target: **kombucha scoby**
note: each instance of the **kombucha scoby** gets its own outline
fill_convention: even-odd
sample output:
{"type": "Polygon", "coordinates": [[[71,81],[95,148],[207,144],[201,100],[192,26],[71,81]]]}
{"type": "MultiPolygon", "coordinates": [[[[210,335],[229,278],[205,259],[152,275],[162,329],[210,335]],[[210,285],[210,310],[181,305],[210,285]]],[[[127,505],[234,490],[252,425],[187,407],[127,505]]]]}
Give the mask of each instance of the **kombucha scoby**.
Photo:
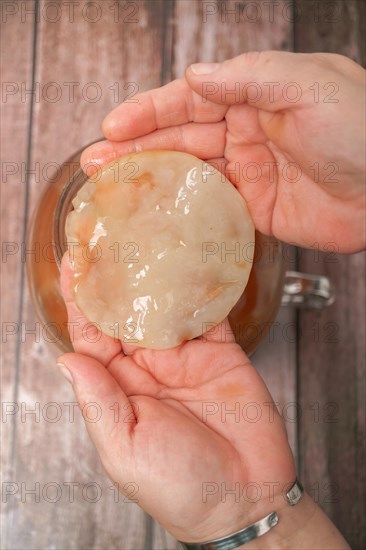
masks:
{"type": "Polygon", "coordinates": [[[232,184],[217,170],[206,162],[186,153],[167,151],[149,151],[126,156],[105,166],[87,181],[73,200],[74,209],[67,217],[66,234],[74,273],[73,288],[77,306],[89,321],[95,323],[101,331],[126,343],[154,349],[167,349],[199,336],[222,321],[227,316],[242,294],[248,280],[252,264],[254,240],[254,227],[244,200],[232,184]]]}

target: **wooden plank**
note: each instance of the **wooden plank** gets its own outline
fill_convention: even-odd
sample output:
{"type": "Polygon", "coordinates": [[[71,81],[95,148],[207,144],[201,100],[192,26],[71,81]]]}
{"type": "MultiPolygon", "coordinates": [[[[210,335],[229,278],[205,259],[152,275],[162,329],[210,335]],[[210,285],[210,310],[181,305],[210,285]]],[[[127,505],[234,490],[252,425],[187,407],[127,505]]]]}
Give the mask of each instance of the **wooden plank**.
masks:
{"type": "MultiPolygon", "coordinates": [[[[365,514],[365,475],[363,466],[365,458],[365,329],[364,299],[365,254],[345,256],[304,251],[301,255],[300,266],[303,271],[328,275],[336,286],[336,302],[330,308],[320,312],[305,311],[300,313],[299,374],[300,402],[303,413],[300,422],[301,477],[307,489],[320,504],[348,540],[352,548],[364,548],[366,544],[365,514]]],[[[365,5],[362,1],[323,3],[320,7],[320,17],[314,21],[314,5],[310,2],[296,2],[302,13],[295,25],[295,42],[297,50],[305,52],[320,51],[330,51],[350,56],[359,63],[365,63],[364,35],[365,17],[365,5]]]]}
{"type": "Polygon", "coordinates": [[[363,65],[366,63],[365,35],[366,29],[366,4],[361,0],[336,0],[325,2],[314,0],[295,0],[294,29],[295,51],[307,53],[322,51],[343,54],[363,65]]]}
{"type": "MultiPolygon", "coordinates": [[[[15,429],[14,415],[8,414],[15,410],[17,398],[17,386],[19,370],[18,342],[19,336],[20,314],[22,299],[21,289],[24,275],[21,253],[21,245],[24,240],[24,221],[27,202],[27,178],[26,171],[29,160],[29,137],[28,133],[31,113],[31,102],[25,93],[32,88],[32,71],[34,22],[31,16],[23,21],[17,5],[1,5],[2,29],[0,36],[0,61],[2,77],[1,118],[0,148],[1,152],[1,233],[2,237],[1,304],[2,347],[1,364],[2,412],[6,413],[2,419],[1,442],[1,459],[2,483],[14,480],[13,462],[15,429]]],[[[1,510],[1,537],[6,547],[9,513],[9,506],[2,505],[1,510]]],[[[30,10],[34,5],[34,1],[28,3],[30,10]]]]}
{"type": "MultiPolygon", "coordinates": [[[[16,415],[17,430],[14,480],[19,492],[9,499],[12,513],[9,522],[11,528],[6,542],[7,548],[120,548],[131,549],[151,547],[151,532],[146,529],[150,520],[136,505],[124,501],[120,494],[118,503],[114,501],[115,495],[87,435],[79,412],[71,422],[69,414],[75,400],[68,384],[62,380],[54,365],[58,351],[36,335],[28,334],[20,349],[21,365],[18,395],[19,406],[36,409],[36,415],[16,415]],[[60,417],[55,421],[50,420],[52,413],[60,417]],[[25,494],[33,487],[37,494],[25,494]],[[51,502],[61,492],[61,497],[55,502],[51,502]]],[[[130,93],[157,86],[161,83],[163,1],[120,3],[120,11],[116,13],[117,3],[98,2],[90,3],[85,1],[76,3],[72,17],[65,3],[60,4],[60,17],[42,1],[40,7],[37,47],[36,81],[40,90],[34,105],[31,164],[39,170],[30,180],[30,211],[46,186],[49,163],[61,163],[73,152],[101,135],[100,126],[103,117],[130,93]]],[[[28,330],[36,323],[27,292],[21,320],[28,330]]]]}
{"type": "Polygon", "coordinates": [[[301,410],[303,414],[300,420],[301,478],[305,486],[332,519],[350,543],[352,548],[363,548],[365,544],[365,473],[364,469],[365,451],[365,292],[365,255],[339,256],[320,255],[317,262],[311,253],[304,253],[301,265],[303,270],[327,275],[335,285],[336,301],[330,308],[317,313],[309,311],[300,314],[299,378],[301,410]]]}
{"type": "Polygon", "coordinates": [[[277,1],[271,10],[268,3],[260,0],[248,3],[231,0],[224,2],[208,2],[176,0],[175,18],[176,24],[174,35],[173,77],[182,77],[188,64],[200,61],[206,61],[219,62],[247,51],[258,50],[277,49],[292,50],[292,23],[282,16],[282,12],[288,3],[283,0],[277,1]]]}

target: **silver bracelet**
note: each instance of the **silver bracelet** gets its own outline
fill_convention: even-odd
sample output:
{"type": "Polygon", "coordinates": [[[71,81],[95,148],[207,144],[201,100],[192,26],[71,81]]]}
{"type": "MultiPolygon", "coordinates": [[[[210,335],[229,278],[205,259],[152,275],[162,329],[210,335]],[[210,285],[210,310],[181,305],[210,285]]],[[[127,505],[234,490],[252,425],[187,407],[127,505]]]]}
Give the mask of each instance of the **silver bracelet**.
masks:
{"type": "MultiPolygon", "coordinates": [[[[278,514],[275,512],[272,513],[241,530],[225,537],[201,543],[187,543],[179,541],[183,549],[184,550],[233,550],[238,547],[265,534],[278,524],[279,520],[278,514]]],[[[303,493],[303,488],[300,482],[296,479],[295,483],[286,494],[287,501],[292,506],[298,503],[303,493]]]]}
{"type": "Polygon", "coordinates": [[[274,527],[278,522],[278,516],[276,512],[272,512],[272,513],[243,529],[231,535],[202,543],[186,543],[179,541],[184,550],[232,550],[266,533],[274,527]]]}
{"type": "Polygon", "coordinates": [[[303,494],[304,490],[302,485],[298,479],[296,479],[294,484],[293,485],[286,494],[287,499],[288,503],[292,506],[298,503],[301,498],[303,494]]]}

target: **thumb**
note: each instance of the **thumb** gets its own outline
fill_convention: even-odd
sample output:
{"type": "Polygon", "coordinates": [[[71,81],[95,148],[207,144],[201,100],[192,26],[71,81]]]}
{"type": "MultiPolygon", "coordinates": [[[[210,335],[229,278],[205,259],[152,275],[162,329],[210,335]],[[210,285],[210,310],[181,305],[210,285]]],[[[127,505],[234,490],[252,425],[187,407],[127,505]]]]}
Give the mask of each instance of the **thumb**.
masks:
{"type": "MultiPolygon", "coordinates": [[[[309,60],[312,54],[302,54],[286,52],[266,51],[262,52],[249,52],[220,63],[196,63],[187,68],[185,77],[192,89],[203,97],[204,101],[228,105],[246,103],[268,111],[274,111],[297,106],[306,89],[304,67],[309,67],[309,60]]],[[[315,62],[310,74],[314,81],[315,62]]]]}
{"type": "Polygon", "coordinates": [[[126,459],[122,463],[127,467],[128,457],[131,453],[131,438],[133,430],[136,425],[136,417],[134,407],[117,382],[103,365],[95,359],[76,353],[68,353],[58,358],[57,364],[63,374],[72,385],[90,437],[94,444],[108,472],[114,472],[116,466],[121,469],[121,451],[126,459]]]}

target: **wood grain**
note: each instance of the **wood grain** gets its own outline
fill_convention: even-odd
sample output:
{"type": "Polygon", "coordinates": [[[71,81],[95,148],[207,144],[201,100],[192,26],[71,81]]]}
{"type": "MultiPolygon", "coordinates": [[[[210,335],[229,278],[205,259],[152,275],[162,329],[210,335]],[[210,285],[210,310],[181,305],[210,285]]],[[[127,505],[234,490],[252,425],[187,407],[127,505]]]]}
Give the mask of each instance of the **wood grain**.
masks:
{"type": "Polygon", "coordinates": [[[258,10],[253,9],[254,1],[248,6],[242,3],[231,0],[224,2],[208,2],[177,0],[176,4],[175,15],[176,26],[174,36],[174,55],[173,59],[174,67],[174,77],[182,77],[188,64],[200,61],[220,62],[247,51],[273,49],[292,50],[292,24],[282,16],[282,11],[287,4],[283,0],[278,1],[271,20],[269,8],[262,2],[256,2],[258,10]]]}
{"type": "MultiPolygon", "coordinates": [[[[329,252],[323,253],[301,251],[299,266],[302,271],[327,275],[336,287],[336,303],[322,312],[304,311],[299,314],[299,350],[298,379],[301,416],[299,424],[299,437],[301,462],[300,476],[311,495],[315,498],[348,540],[352,548],[359,549],[366,547],[365,474],[365,384],[365,254],[341,256],[329,252]]],[[[359,63],[365,63],[365,3],[352,0],[348,2],[309,3],[301,1],[296,3],[302,14],[295,23],[295,48],[302,52],[329,51],[349,56],[359,63]]]]}
{"type": "MultiPolygon", "coordinates": [[[[201,2],[197,0],[152,0],[138,2],[95,2],[101,11],[95,11],[86,0],[76,2],[72,15],[64,2],[56,19],[55,2],[14,2],[20,10],[3,24],[1,57],[4,81],[32,86],[32,74],[37,93],[23,102],[18,93],[2,104],[2,152],[4,162],[25,162],[35,173],[26,178],[27,190],[19,172],[2,183],[2,227],[8,240],[20,245],[23,240],[30,215],[51,174],[51,163],[60,163],[76,150],[101,136],[100,123],[107,113],[131,93],[156,87],[184,74],[185,66],[197,61],[219,61],[250,50],[338,51],[365,62],[365,52],[360,45],[365,32],[363,2],[341,2],[335,13],[318,1],[295,1],[300,13],[296,17],[288,1],[275,2],[271,17],[267,2],[201,2]],[[38,24],[33,14],[21,15],[21,4],[26,4],[28,12],[38,6],[38,24]]],[[[45,343],[41,333],[10,337],[3,355],[2,381],[5,401],[16,401],[20,410],[5,425],[2,459],[8,467],[5,481],[16,484],[17,495],[10,496],[4,510],[3,549],[178,549],[177,542],[137,506],[115,491],[90,443],[72,391],[54,367],[57,350],[45,343]]],[[[255,365],[266,381],[287,423],[290,442],[296,455],[298,453],[300,476],[355,548],[365,548],[364,508],[362,508],[362,459],[364,450],[364,379],[362,374],[365,320],[361,300],[364,296],[364,256],[338,257],[334,264],[327,261],[330,258],[301,252],[298,258],[292,255],[291,267],[327,274],[337,283],[337,303],[321,313],[280,310],[271,339],[269,336],[252,358],[255,365]],[[287,404],[298,404],[302,416],[294,423],[287,404]],[[294,333],[297,331],[301,339],[293,341],[294,333]]],[[[24,267],[17,254],[8,258],[3,278],[2,321],[22,323],[26,331],[37,327],[24,279],[24,267]]]]}
{"type": "Polygon", "coordinates": [[[315,0],[295,0],[294,25],[295,51],[310,53],[320,51],[338,53],[348,56],[364,66],[366,62],[365,36],[366,28],[366,4],[361,0],[339,0],[322,2],[315,0]]]}
{"type": "Polygon", "coordinates": [[[300,313],[299,371],[300,405],[302,413],[299,425],[301,464],[300,475],[308,491],[318,502],[335,523],[350,543],[352,548],[361,549],[365,547],[365,472],[364,468],[365,452],[365,314],[364,308],[365,296],[365,254],[344,256],[321,254],[315,262],[311,253],[306,253],[301,260],[301,268],[305,271],[327,275],[335,284],[336,302],[330,308],[320,312],[309,311],[300,313]]]}
{"type": "MultiPolygon", "coordinates": [[[[21,290],[24,284],[24,263],[22,259],[21,246],[25,239],[24,227],[28,198],[28,185],[27,168],[29,160],[29,127],[31,116],[31,102],[26,94],[26,90],[32,90],[33,42],[35,27],[32,17],[22,22],[20,16],[10,10],[2,14],[3,22],[0,37],[0,61],[2,77],[1,116],[2,130],[0,136],[1,164],[2,175],[1,182],[1,233],[2,237],[1,304],[1,321],[2,337],[1,370],[2,406],[6,416],[2,418],[1,443],[1,462],[2,482],[14,481],[13,459],[15,439],[15,416],[7,413],[14,412],[18,398],[19,355],[21,312],[23,297],[21,290]]],[[[1,539],[5,540],[11,517],[13,503],[1,506],[1,539]]],[[[34,6],[34,2],[29,2],[30,10],[34,6]]]]}

